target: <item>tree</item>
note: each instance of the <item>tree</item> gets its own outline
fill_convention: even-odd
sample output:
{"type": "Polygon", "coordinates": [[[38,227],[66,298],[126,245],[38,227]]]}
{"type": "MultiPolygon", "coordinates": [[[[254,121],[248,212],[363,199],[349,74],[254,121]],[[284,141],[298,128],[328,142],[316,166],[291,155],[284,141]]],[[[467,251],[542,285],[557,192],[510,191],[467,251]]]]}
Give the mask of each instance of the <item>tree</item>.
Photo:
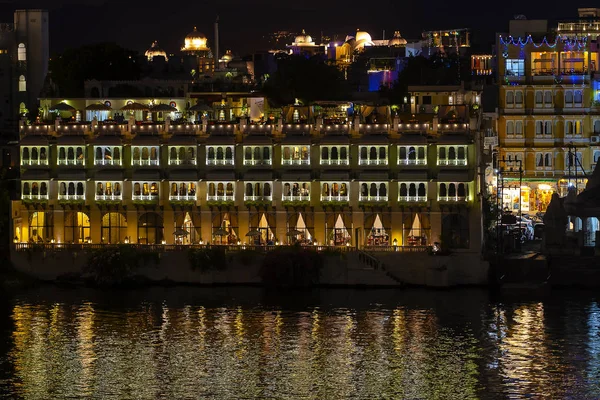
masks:
{"type": "Polygon", "coordinates": [[[280,58],[277,62],[277,71],[263,84],[263,92],[270,98],[281,104],[292,104],[296,98],[307,104],[316,100],[341,100],[347,97],[347,88],[342,73],[334,66],[327,65],[321,57],[317,56],[309,57],[295,55],[280,58]]]}
{"type": "Polygon", "coordinates": [[[62,97],[75,97],[84,95],[84,81],[92,79],[103,80],[132,80],[139,79],[140,69],[136,61],[137,53],[123,48],[114,43],[101,43],[99,44],[88,45],[75,49],[69,49],[57,56],[52,57],[49,64],[50,73],[53,81],[57,86],[62,97]]]}

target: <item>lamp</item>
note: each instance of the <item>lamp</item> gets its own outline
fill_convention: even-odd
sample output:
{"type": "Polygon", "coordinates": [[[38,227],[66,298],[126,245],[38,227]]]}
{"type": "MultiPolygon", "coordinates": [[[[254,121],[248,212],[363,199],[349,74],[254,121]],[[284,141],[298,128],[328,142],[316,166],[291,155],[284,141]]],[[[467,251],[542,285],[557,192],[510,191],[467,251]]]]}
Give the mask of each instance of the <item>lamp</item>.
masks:
{"type": "Polygon", "coordinates": [[[240,245],[241,243],[241,242],[239,239],[237,242],[237,245],[240,245]]]}
{"type": "Polygon", "coordinates": [[[124,240],[124,243],[127,244],[129,243],[129,239],[127,236],[124,240]]]}
{"type": "Polygon", "coordinates": [[[166,244],[166,240],[163,239],[161,242],[163,246],[164,245],[166,244]]]}
{"type": "Polygon", "coordinates": [[[393,241],[393,246],[397,246],[398,241],[397,241],[396,237],[393,241]]]}

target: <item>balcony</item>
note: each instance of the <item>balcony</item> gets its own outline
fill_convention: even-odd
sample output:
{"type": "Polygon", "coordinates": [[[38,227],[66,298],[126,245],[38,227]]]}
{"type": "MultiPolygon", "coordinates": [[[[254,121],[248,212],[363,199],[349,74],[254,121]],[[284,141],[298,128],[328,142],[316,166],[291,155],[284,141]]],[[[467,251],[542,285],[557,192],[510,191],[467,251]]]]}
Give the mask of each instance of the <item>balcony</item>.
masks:
{"type": "Polygon", "coordinates": [[[321,201],[328,202],[347,202],[350,200],[349,199],[348,195],[341,196],[343,195],[332,195],[330,196],[321,196],[321,201]]]}
{"type": "Polygon", "coordinates": [[[425,159],[399,159],[398,162],[399,165],[425,165],[427,164],[427,160],[425,159]]]}
{"type": "Polygon", "coordinates": [[[438,201],[443,202],[465,202],[467,198],[464,196],[438,196],[438,201]]]}
{"type": "Polygon", "coordinates": [[[196,201],[196,194],[190,194],[186,195],[170,195],[169,198],[170,201],[196,201]]]}
{"type": "Polygon", "coordinates": [[[21,165],[24,166],[28,165],[31,166],[41,166],[39,165],[47,166],[48,164],[48,160],[46,159],[36,160],[38,159],[22,159],[21,161],[21,165]]]}
{"type": "Polygon", "coordinates": [[[366,195],[368,196],[360,195],[359,197],[359,201],[364,202],[387,202],[388,200],[388,196],[374,196],[366,195]]]}
{"type": "Polygon", "coordinates": [[[179,166],[184,165],[182,166],[191,165],[197,165],[197,163],[195,159],[185,160],[176,160],[172,159],[169,161],[169,165],[172,166],[179,166]]]}
{"type": "Polygon", "coordinates": [[[250,166],[265,165],[272,165],[272,160],[270,159],[263,160],[245,159],[244,161],[244,165],[250,166]]]}
{"type": "Polygon", "coordinates": [[[399,196],[398,201],[403,202],[426,202],[427,200],[427,196],[399,196]]]}
{"type": "Polygon", "coordinates": [[[137,166],[158,166],[159,164],[159,160],[133,160],[132,163],[132,165],[137,166]]]}
{"type": "Polygon", "coordinates": [[[310,165],[310,160],[308,159],[282,159],[282,165],[297,165],[306,166],[310,165]]]}
{"type": "Polygon", "coordinates": [[[98,166],[120,166],[121,164],[121,160],[119,159],[96,159],[95,161],[95,165],[98,166]]]}
{"type": "Polygon", "coordinates": [[[158,199],[158,194],[156,193],[154,194],[149,194],[143,195],[139,194],[137,195],[133,194],[132,196],[132,200],[135,201],[157,201],[158,199]]]}
{"type": "Polygon", "coordinates": [[[206,161],[207,165],[212,166],[233,166],[234,164],[234,160],[232,159],[207,159],[206,161]]]}
{"type": "Polygon", "coordinates": [[[349,165],[349,160],[347,159],[334,159],[336,160],[328,159],[322,159],[321,161],[321,165],[349,165]]]}
{"type": "Polygon", "coordinates": [[[84,164],[84,159],[58,159],[57,162],[58,165],[75,166],[83,166],[84,164]]]}
{"type": "Polygon", "coordinates": [[[375,166],[384,165],[384,166],[388,164],[388,162],[387,158],[385,159],[372,159],[374,160],[366,159],[362,159],[359,161],[359,165],[371,166],[375,166]]]}
{"type": "Polygon", "coordinates": [[[48,198],[49,198],[47,194],[22,194],[21,197],[22,200],[48,200],[48,198]]]}
{"type": "Polygon", "coordinates": [[[282,200],[285,201],[310,201],[310,195],[308,194],[304,195],[293,195],[285,196],[287,195],[282,196],[282,200]]]}
{"type": "Polygon", "coordinates": [[[253,196],[245,195],[244,197],[244,201],[272,201],[272,197],[271,195],[267,196],[263,196],[261,195],[257,196],[251,195],[253,196]]]}
{"type": "Polygon", "coordinates": [[[438,159],[438,165],[443,166],[466,166],[467,164],[467,160],[465,159],[438,159]]]}
{"type": "Polygon", "coordinates": [[[98,201],[122,201],[122,196],[119,192],[119,194],[108,194],[100,195],[96,194],[95,196],[95,200],[98,201]]]}
{"type": "Polygon", "coordinates": [[[207,197],[207,201],[234,201],[234,195],[212,195],[214,196],[208,195],[207,197]]]}
{"type": "Polygon", "coordinates": [[[58,200],[61,201],[84,201],[85,199],[85,195],[83,194],[73,194],[69,195],[69,194],[64,195],[59,194],[58,196],[58,200]]]}

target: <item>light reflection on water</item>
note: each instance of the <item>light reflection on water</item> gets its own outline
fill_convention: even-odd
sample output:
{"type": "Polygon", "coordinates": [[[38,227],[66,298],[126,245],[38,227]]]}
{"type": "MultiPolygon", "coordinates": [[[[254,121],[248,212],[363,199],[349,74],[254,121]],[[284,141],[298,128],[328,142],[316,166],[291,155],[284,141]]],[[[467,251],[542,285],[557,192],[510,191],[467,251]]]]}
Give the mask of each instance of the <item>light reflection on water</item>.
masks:
{"type": "MultiPolygon", "coordinates": [[[[58,303],[29,301],[12,302],[9,317],[14,322],[6,339],[11,343],[6,354],[0,354],[0,368],[8,378],[0,382],[0,395],[36,399],[68,398],[216,399],[237,398],[365,399],[384,398],[420,399],[523,398],[596,398],[600,396],[600,309],[594,300],[547,306],[542,302],[509,304],[495,303],[462,303],[447,316],[447,309],[413,304],[379,305],[351,308],[317,305],[291,309],[246,305],[208,306],[192,304],[170,305],[168,301],[142,302],[132,307],[106,307],[101,304],[83,300],[58,303]]],[[[438,296],[454,296],[449,292],[438,296]]]]}

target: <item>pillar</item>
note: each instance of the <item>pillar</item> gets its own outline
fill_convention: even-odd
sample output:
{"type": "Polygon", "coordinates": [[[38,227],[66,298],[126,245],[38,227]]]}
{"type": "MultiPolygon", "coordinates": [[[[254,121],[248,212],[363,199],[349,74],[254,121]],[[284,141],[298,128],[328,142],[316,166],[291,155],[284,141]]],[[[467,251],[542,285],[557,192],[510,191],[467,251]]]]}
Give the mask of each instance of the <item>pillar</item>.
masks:
{"type": "Polygon", "coordinates": [[[442,230],[442,212],[431,212],[430,216],[431,232],[431,245],[435,242],[441,242],[442,230]]]}
{"type": "Polygon", "coordinates": [[[138,233],[137,229],[138,221],[138,213],[136,209],[129,209],[126,211],[127,229],[127,234],[130,243],[138,243],[138,233]]]}
{"type": "Polygon", "coordinates": [[[326,241],[325,222],[326,219],[324,211],[319,211],[314,213],[314,228],[315,238],[312,239],[316,240],[319,244],[327,245],[326,241]]]}
{"type": "Polygon", "coordinates": [[[246,235],[250,229],[249,225],[250,219],[249,211],[244,206],[243,210],[241,207],[238,213],[238,232],[239,236],[238,239],[243,243],[249,243],[250,238],[246,237],[246,235]]]}
{"type": "MultiPolygon", "coordinates": [[[[53,211],[54,225],[53,229],[54,233],[54,238],[57,243],[65,243],[64,222],[65,217],[63,209],[56,209],[53,211]]],[[[91,219],[90,220],[91,229],[93,229],[93,225],[91,219]]]]}
{"type": "MultiPolygon", "coordinates": [[[[363,248],[365,244],[367,232],[365,232],[364,221],[364,211],[359,209],[355,209],[352,213],[352,222],[353,232],[350,232],[351,236],[351,243],[354,247],[359,248],[363,248]],[[358,236],[358,242],[356,241],[358,236]],[[357,236],[357,232],[359,232],[357,236]]],[[[347,227],[348,229],[351,227],[347,227]]]]}
{"type": "Polygon", "coordinates": [[[210,208],[204,207],[201,212],[201,240],[205,243],[210,243],[212,239],[212,214],[210,208]]]}
{"type": "Polygon", "coordinates": [[[167,244],[174,244],[174,236],[173,234],[175,230],[175,224],[174,211],[171,209],[166,209],[162,212],[163,224],[163,236],[167,244]]]}
{"type": "MultiPolygon", "coordinates": [[[[276,219],[276,231],[275,235],[281,244],[287,244],[289,238],[287,235],[288,230],[287,223],[287,211],[282,209],[277,210],[275,215],[276,219]]],[[[290,227],[290,229],[294,229],[296,227],[290,227]]]]}
{"type": "MultiPolygon", "coordinates": [[[[92,243],[102,243],[101,232],[101,211],[97,208],[93,208],[90,212],[90,236],[92,243]]],[[[64,222],[64,217],[63,220],[64,222]]]]}
{"type": "Polygon", "coordinates": [[[391,214],[391,222],[392,228],[391,226],[390,244],[393,245],[395,239],[398,246],[404,245],[402,244],[403,237],[403,213],[400,211],[393,211],[391,214]]]}

